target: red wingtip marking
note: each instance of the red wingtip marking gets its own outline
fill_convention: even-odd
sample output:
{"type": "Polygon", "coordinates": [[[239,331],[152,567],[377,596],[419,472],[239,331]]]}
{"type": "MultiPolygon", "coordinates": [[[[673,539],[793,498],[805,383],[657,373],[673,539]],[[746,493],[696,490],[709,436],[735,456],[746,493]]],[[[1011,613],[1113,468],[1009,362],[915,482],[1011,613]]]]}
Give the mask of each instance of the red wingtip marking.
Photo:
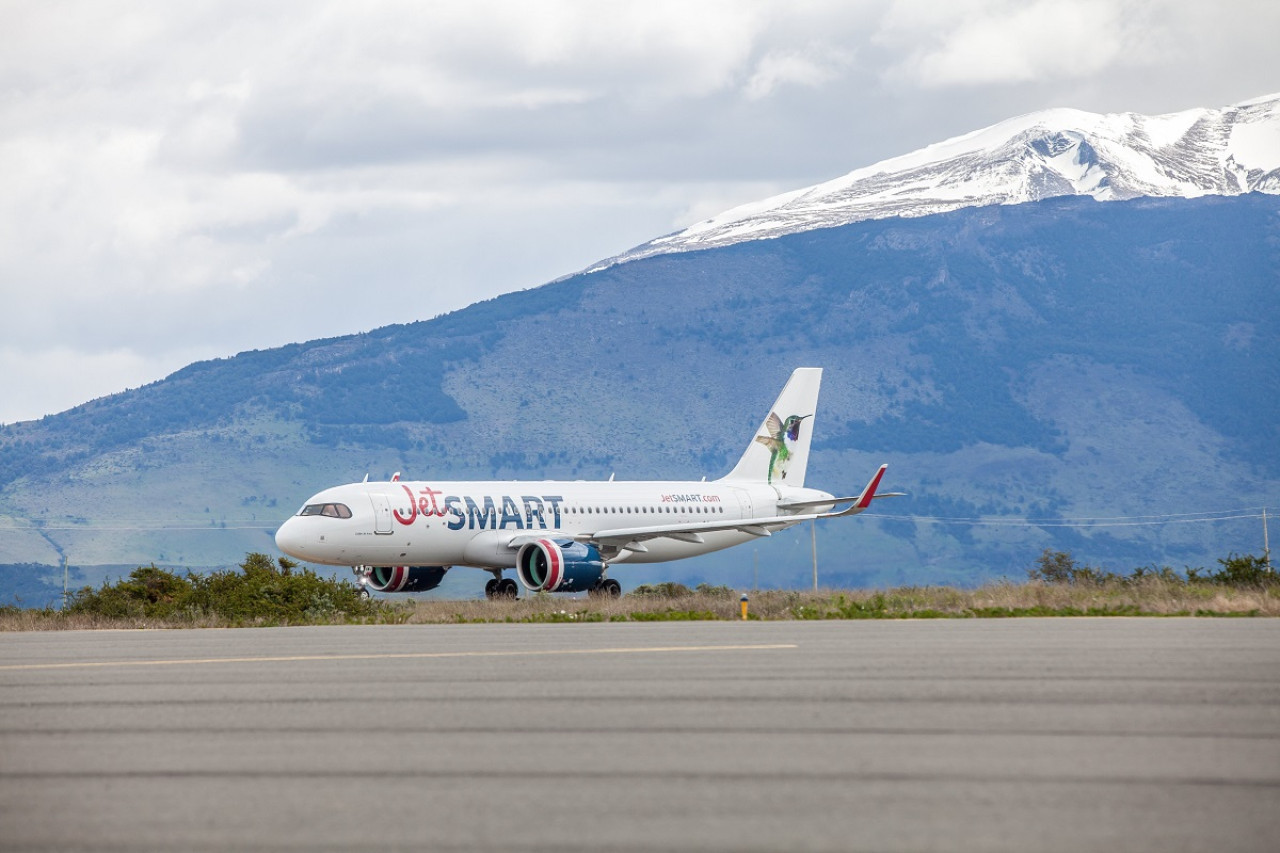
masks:
{"type": "Polygon", "coordinates": [[[887,465],[882,465],[872,479],[858,502],[857,506],[864,509],[869,507],[877,489],[881,479],[887,469],[887,465]]]}

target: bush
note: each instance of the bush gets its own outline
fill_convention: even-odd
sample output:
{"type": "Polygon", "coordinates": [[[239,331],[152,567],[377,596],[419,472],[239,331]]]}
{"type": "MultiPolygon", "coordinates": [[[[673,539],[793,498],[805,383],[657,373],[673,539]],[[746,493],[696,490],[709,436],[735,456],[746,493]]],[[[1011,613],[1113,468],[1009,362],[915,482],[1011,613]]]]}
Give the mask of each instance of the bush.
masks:
{"type": "Polygon", "coordinates": [[[1221,585],[1239,588],[1261,588],[1277,585],[1277,577],[1268,564],[1266,557],[1256,557],[1252,555],[1237,555],[1233,552],[1225,559],[1217,560],[1222,568],[1208,577],[1211,581],[1221,585]]]}
{"type": "Polygon", "coordinates": [[[208,616],[220,617],[233,623],[302,624],[367,618],[378,614],[379,605],[361,597],[357,588],[349,582],[320,577],[308,569],[297,571],[298,564],[284,557],[274,562],[265,554],[251,552],[240,566],[240,571],[230,570],[204,575],[189,574],[184,578],[154,566],[135,569],[126,579],[97,590],[86,587],[73,595],[67,610],[71,613],[89,614],[111,618],[178,618],[195,619],[208,616]]]}
{"type": "Polygon", "coordinates": [[[370,616],[378,609],[371,601],[361,598],[358,589],[349,582],[320,577],[310,570],[295,571],[297,563],[283,557],[276,564],[265,554],[251,553],[241,565],[241,572],[223,571],[193,578],[194,588],[189,600],[191,611],[216,614],[233,621],[260,620],[278,624],[330,621],[337,617],[370,616]]]}
{"type": "Polygon", "coordinates": [[[1213,584],[1235,588],[1261,589],[1280,584],[1276,574],[1269,567],[1266,558],[1232,553],[1225,559],[1217,560],[1222,568],[1217,571],[1209,571],[1203,568],[1187,567],[1184,576],[1167,566],[1158,567],[1154,565],[1135,568],[1127,575],[1121,575],[1086,565],[1078,565],[1069,552],[1046,549],[1036,561],[1036,567],[1027,571],[1029,580],[1055,585],[1100,584],[1132,584],[1155,580],[1167,583],[1213,584]]]}
{"type": "Polygon", "coordinates": [[[673,582],[666,582],[657,584],[647,584],[638,586],[628,593],[628,595],[643,597],[670,598],[679,598],[691,596],[695,593],[688,587],[682,584],[673,582]]]}
{"type": "Polygon", "coordinates": [[[126,578],[109,587],[105,581],[98,591],[87,586],[72,594],[66,610],[71,613],[89,614],[113,618],[167,618],[185,604],[193,589],[189,574],[186,579],[153,565],[137,568],[126,578]]]}
{"type": "Polygon", "coordinates": [[[1028,578],[1033,581],[1040,581],[1047,584],[1062,584],[1097,583],[1114,579],[1115,575],[1087,565],[1077,565],[1070,552],[1056,551],[1046,549],[1036,561],[1036,568],[1027,571],[1028,578]]]}

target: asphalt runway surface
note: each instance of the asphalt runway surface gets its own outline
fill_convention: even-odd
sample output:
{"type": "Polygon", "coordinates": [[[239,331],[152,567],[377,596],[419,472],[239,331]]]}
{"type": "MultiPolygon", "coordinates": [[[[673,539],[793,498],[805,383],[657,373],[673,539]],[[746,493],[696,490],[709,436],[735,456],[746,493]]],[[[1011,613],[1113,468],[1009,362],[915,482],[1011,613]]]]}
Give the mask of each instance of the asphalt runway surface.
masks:
{"type": "Polygon", "coordinates": [[[227,630],[56,632],[0,635],[0,850],[788,850],[1177,851],[1280,850],[1280,619],[1076,619],[413,626],[227,630]]]}

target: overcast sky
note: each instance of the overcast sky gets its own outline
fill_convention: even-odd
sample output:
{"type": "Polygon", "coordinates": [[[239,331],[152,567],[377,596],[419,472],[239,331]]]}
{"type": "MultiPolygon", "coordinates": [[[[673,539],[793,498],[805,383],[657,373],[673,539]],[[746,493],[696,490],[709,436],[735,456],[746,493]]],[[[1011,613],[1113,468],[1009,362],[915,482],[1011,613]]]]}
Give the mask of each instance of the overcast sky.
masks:
{"type": "Polygon", "coordinates": [[[945,0],[542,2],[115,2],[0,2],[0,424],[29,419],[160,378],[193,361],[431,317],[497,294],[539,285],[735,205],[817,182],[1012,116],[1048,107],[1152,113],[1229,104],[1280,90],[1280,4],[1272,0],[945,0]]]}

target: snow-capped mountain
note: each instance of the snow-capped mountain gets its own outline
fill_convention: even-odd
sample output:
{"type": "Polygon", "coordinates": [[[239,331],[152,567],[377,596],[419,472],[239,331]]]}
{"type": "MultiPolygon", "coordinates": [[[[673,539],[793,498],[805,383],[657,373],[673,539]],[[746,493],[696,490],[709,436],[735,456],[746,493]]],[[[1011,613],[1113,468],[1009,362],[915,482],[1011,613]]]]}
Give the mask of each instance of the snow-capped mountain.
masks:
{"type": "Polygon", "coordinates": [[[1279,93],[1219,109],[1195,109],[1165,115],[1099,114],[1070,109],[1051,109],[1019,117],[863,168],[834,180],[735,208],[602,262],[595,269],[648,256],[718,246],[872,219],[921,216],[973,206],[1023,203],[1062,195],[1089,195],[1102,202],[1145,196],[1186,197],[1239,194],[1253,191],[1280,194],[1280,97],[1279,93]]]}

